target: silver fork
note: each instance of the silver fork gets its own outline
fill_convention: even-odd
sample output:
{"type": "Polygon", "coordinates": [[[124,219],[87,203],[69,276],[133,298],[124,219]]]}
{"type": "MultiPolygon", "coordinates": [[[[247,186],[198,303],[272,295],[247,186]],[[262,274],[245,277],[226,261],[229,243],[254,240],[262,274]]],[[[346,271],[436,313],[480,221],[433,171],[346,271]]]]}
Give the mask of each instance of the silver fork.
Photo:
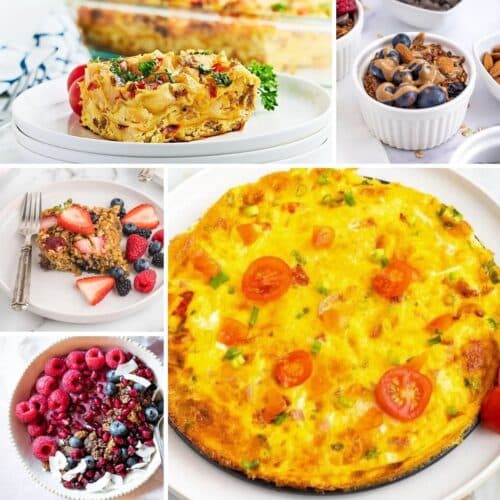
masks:
{"type": "Polygon", "coordinates": [[[19,311],[25,310],[29,303],[31,272],[32,238],[38,231],[40,222],[40,217],[42,209],[42,193],[26,193],[23,202],[21,210],[21,222],[18,231],[24,238],[24,243],[22,247],[18,262],[16,278],[11,305],[12,309],[19,311]]]}
{"type": "Polygon", "coordinates": [[[40,67],[39,66],[32,69],[24,78],[22,77],[17,81],[15,86],[2,109],[0,111],[0,130],[7,126],[11,123],[12,119],[12,110],[11,112],[12,105],[16,97],[18,96],[27,89],[32,86],[36,79],[37,74],[40,67]]]}
{"type": "MultiPolygon", "coordinates": [[[[163,444],[164,446],[163,437],[163,427],[164,417],[163,419],[164,414],[162,413],[160,418],[155,425],[153,439],[156,447],[159,451],[162,463],[164,462],[164,453],[163,444]]],[[[152,401],[155,402],[164,398],[161,391],[158,387],[154,392],[152,397],[152,401]]]]}

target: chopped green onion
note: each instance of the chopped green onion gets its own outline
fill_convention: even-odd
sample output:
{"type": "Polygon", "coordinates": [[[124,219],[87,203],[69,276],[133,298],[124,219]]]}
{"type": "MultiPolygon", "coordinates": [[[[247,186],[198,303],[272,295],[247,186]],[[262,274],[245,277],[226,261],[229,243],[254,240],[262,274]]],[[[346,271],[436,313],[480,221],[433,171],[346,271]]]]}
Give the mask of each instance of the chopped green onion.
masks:
{"type": "Polygon", "coordinates": [[[230,347],[226,352],[223,359],[232,360],[236,358],[241,355],[242,355],[242,351],[239,348],[235,347],[230,347]]]}
{"type": "Polygon", "coordinates": [[[322,284],[317,284],[315,290],[322,295],[327,296],[329,293],[329,289],[322,284]]]}
{"type": "Polygon", "coordinates": [[[243,355],[241,354],[238,355],[230,360],[231,365],[235,368],[237,368],[245,364],[245,359],[243,355]]]}
{"type": "Polygon", "coordinates": [[[321,201],[321,204],[326,205],[328,205],[332,203],[333,202],[333,198],[332,195],[328,194],[327,194],[325,195],[324,195],[321,201]]]}
{"type": "Polygon", "coordinates": [[[242,467],[247,470],[252,470],[258,468],[260,464],[260,461],[257,459],[253,459],[255,460],[243,460],[241,463],[242,467]]]}
{"type": "Polygon", "coordinates": [[[228,294],[232,294],[231,295],[235,293],[236,290],[234,286],[230,286],[229,288],[228,286],[228,294]]]}
{"type": "Polygon", "coordinates": [[[452,417],[455,417],[458,413],[458,411],[455,406],[448,406],[447,409],[447,414],[452,417]]]}
{"type": "Polygon", "coordinates": [[[273,423],[277,425],[281,425],[286,419],[288,417],[288,413],[284,412],[282,412],[273,419],[273,423]]]}
{"type": "Polygon", "coordinates": [[[476,392],[480,390],[481,386],[481,382],[476,378],[464,378],[464,385],[472,390],[476,392]]]}
{"type": "Polygon", "coordinates": [[[318,184],[322,185],[326,185],[330,183],[329,178],[329,172],[325,171],[324,171],[319,175],[318,180],[318,184]]]}
{"type": "Polygon", "coordinates": [[[378,448],[371,448],[366,451],[365,456],[366,459],[372,459],[378,457],[379,453],[377,449],[378,448]]]}
{"type": "Polygon", "coordinates": [[[256,323],[258,318],[259,313],[259,309],[257,307],[253,306],[251,312],[248,324],[251,327],[255,326],[256,323]]]}
{"type": "Polygon", "coordinates": [[[296,316],[296,319],[300,319],[306,315],[310,312],[310,309],[308,307],[304,307],[296,316]]]}
{"type": "Polygon", "coordinates": [[[215,289],[216,289],[221,285],[229,280],[229,278],[224,272],[220,271],[219,273],[210,280],[210,286],[215,289]]]}
{"type": "Polygon", "coordinates": [[[172,73],[167,69],[166,68],[165,72],[167,75],[168,79],[170,83],[175,83],[175,81],[174,81],[172,73]]]}
{"type": "MultiPolygon", "coordinates": [[[[434,337],[427,340],[428,344],[431,345],[440,344],[442,341],[441,335],[437,335],[434,337]]],[[[438,331],[437,329],[436,332],[438,331]]]]}
{"type": "Polygon", "coordinates": [[[318,355],[321,350],[322,344],[322,342],[316,339],[313,343],[311,349],[311,353],[314,355],[318,355]]]}
{"type": "Polygon", "coordinates": [[[298,250],[293,250],[291,253],[291,254],[296,260],[298,264],[304,265],[307,263],[306,259],[300,254],[298,250]]]}
{"type": "Polygon", "coordinates": [[[345,396],[341,395],[337,397],[337,402],[342,406],[346,408],[349,408],[353,407],[354,403],[355,402],[345,396]]]}
{"type": "Polygon", "coordinates": [[[243,211],[244,215],[251,217],[257,216],[259,213],[259,207],[256,205],[249,205],[251,206],[246,206],[243,211]]]}
{"type": "Polygon", "coordinates": [[[497,330],[498,329],[498,325],[497,321],[493,318],[487,318],[487,321],[490,326],[493,330],[497,330]]]}
{"type": "Polygon", "coordinates": [[[307,188],[306,185],[302,184],[299,184],[296,188],[296,196],[302,196],[307,192],[307,188]]]}
{"type": "Polygon", "coordinates": [[[344,194],[344,200],[348,206],[354,206],[356,203],[355,199],[352,193],[351,192],[347,192],[345,193],[344,194]]]}

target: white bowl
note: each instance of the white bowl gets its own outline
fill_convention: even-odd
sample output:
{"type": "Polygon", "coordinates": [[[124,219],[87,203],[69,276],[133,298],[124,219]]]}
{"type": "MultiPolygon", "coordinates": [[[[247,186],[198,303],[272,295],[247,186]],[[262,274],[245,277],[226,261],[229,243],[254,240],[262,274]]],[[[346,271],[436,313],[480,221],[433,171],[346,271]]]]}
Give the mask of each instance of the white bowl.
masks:
{"type": "MultiPolygon", "coordinates": [[[[165,377],[163,367],[159,359],[149,350],[130,339],[115,337],[71,337],[56,342],[34,358],[25,370],[12,394],[9,406],[9,432],[12,445],[31,479],[52,493],[65,498],[81,500],[107,500],[128,494],[142,485],[153,475],[161,464],[159,453],[155,453],[150,463],[143,470],[144,474],[116,489],[107,492],[91,493],[84,490],[73,490],[65,488],[61,482],[43,469],[41,462],[32,455],[30,437],[26,429],[26,425],[20,422],[15,416],[15,404],[28,399],[31,390],[44,367],[46,361],[51,357],[64,355],[74,350],[85,349],[96,346],[105,349],[113,347],[119,347],[137,356],[153,371],[158,385],[165,395],[164,381],[165,377]]],[[[19,478],[21,488],[23,478],[19,478]]]]}
{"type": "Polygon", "coordinates": [[[364,8],[360,1],[361,0],[356,0],[357,9],[357,13],[355,17],[355,23],[351,31],[336,41],[336,80],[339,81],[343,79],[349,72],[356,57],[361,40],[361,36],[364,24],[364,8]]]}
{"type": "Polygon", "coordinates": [[[484,67],[483,62],[483,57],[486,52],[491,52],[494,47],[500,45],[500,32],[489,35],[483,38],[476,43],[474,45],[473,49],[477,64],[479,67],[478,71],[493,97],[499,101],[500,101],[500,86],[484,67]]]}
{"type": "Polygon", "coordinates": [[[450,161],[453,166],[460,164],[500,164],[500,126],[488,128],[470,137],[466,138],[458,149],[456,149],[450,161]]]}
{"type": "MultiPolygon", "coordinates": [[[[464,120],[470,99],[474,89],[476,80],[476,70],[474,61],[467,51],[448,39],[437,35],[426,34],[426,42],[433,42],[441,44],[445,49],[450,50],[456,55],[465,57],[464,65],[468,75],[467,87],[458,97],[442,105],[424,109],[402,109],[383,104],[368,95],[363,85],[363,78],[370,62],[377,51],[391,45],[391,41],[395,34],[377,40],[365,48],[355,61],[352,72],[355,90],[364,120],[371,133],[379,140],[393,147],[406,150],[421,150],[433,148],[449,140],[459,129],[464,120]]],[[[419,33],[413,32],[406,32],[408,36],[413,39],[419,33]]]]}
{"type": "Polygon", "coordinates": [[[446,11],[436,11],[410,5],[397,0],[384,0],[386,8],[396,17],[408,25],[427,30],[432,30],[442,25],[445,21],[454,16],[458,13],[466,0],[462,0],[454,7],[446,11]]]}

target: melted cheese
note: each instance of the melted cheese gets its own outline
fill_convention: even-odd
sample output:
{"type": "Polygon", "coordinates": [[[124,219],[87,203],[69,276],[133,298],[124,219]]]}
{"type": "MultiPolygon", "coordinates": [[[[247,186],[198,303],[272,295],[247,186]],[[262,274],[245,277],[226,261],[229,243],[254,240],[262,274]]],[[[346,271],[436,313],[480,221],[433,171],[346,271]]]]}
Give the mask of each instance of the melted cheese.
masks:
{"type": "Polygon", "coordinates": [[[353,170],[294,170],[267,176],[255,184],[237,187],[226,193],[189,232],[175,237],[169,248],[169,297],[175,300],[187,291],[194,293],[185,316],[180,320],[173,305],[169,322],[170,374],[169,412],[173,424],[204,453],[223,464],[280,485],[327,490],[356,488],[399,478],[459,441],[478,415],[481,399],[492,383],[497,363],[498,332],[492,327],[500,321],[499,285],[492,283],[487,269],[496,268],[490,251],[472,243],[473,233],[456,234],[438,215],[442,203],[434,197],[397,184],[385,184],[361,177],[353,170]],[[363,416],[378,409],[373,387],[388,369],[418,356],[424,360],[420,371],[433,381],[433,393],[423,415],[411,422],[400,422],[386,414],[370,429],[360,423],[363,416]],[[276,301],[257,304],[247,299],[241,289],[242,276],[250,263],[261,256],[278,256],[293,268],[299,262],[310,280],[307,285],[294,285],[276,301]],[[383,266],[374,256],[375,249],[383,247],[385,258],[406,260],[418,273],[399,302],[391,302],[375,293],[370,282],[383,266]],[[304,384],[286,389],[279,385],[273,375],[277,360],[296,349],[311,351],[318,339],[321,347],[313,357],[313,374],[304,384]],[[218,334],[222,318],[233,318],[247,325],[253,306],[260,310],[247,342],[238,345],[245,363],[232,363],[221,349],[218,334]],[[193,265],[188,255],[195,248],[202,248],[230,279],[215,288],[193,265]],[[260,417],[269,390],[277,391],[287,400],[287,417],[279,423],[265,423],[260,417]],[[441,333],[441,343],[428,342],[436,334],[427,330],[428,323],[445,312],[457,315],[450,328],[441,333]],[[310,243],[314,226],[329,226],[336,232],[332,247],[317,249],[310,243]],[[319,307],[333,306],[342,318],[338,326],[327,325],[318,315],[319,307]],[[244,245],[237,226],[252,223],[260,228],[254,244],[244,245]],[[478,296],[464,297],[463,282],[478,296]]]}

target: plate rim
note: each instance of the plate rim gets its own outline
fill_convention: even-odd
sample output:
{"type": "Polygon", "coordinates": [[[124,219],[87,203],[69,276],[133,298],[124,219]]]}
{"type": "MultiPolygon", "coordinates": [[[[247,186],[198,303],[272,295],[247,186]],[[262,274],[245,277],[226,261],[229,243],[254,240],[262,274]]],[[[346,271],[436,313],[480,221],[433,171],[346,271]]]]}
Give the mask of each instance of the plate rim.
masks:
{"type": "MultiPolygon", "coordinates": [[[[53,311],[47,311],[31,304],[28,305],[27,311],[47,319],[65,323],[85,324],[106,323],[110,323],[118,319],[127,317],[144,308],[159,295],[164,292],[165,284],[165,274],[164,269],[160,268],[163,273],[163,282],[157,289],[141,298],[135,303],[124,309],[111,313],[100,312],[96,314],[83,317],[76,317],[70,314],[53,311]]],[[[121,182],[114,182],[106,179],[86,178],[78,178],[46,183],[35,188],[43,193],[52,186],[64,184],[79,184],[85,182],[107,184],[120,187],[133,192],[141,198],[152,204],[160,210],[161,222],[161,226],[165,228],[164,208],[158,203],[146,194],[128,185],[121,182]]],[[[0,210],[0,220],[5,220],[4,215],[21,203],[23,195],[18,195],[8,201],[6,205],[0,210]]],[[[0,276],[0,290],[10,298],[12,291],[8,284],[0,276]]],[[[33,242],[33,249],[37,248],[33,242]]]]}
{"type": "MultiPolygon", "coordinates": [[[[500,470],[500,454],[489,463],[480,472],[453,491],[447,493],[443,500],[458,500],[480,486],[500,470]]],[[[468,177],[465,170],[454,169],[447,166],[435,166],[423,169],[431,171],[442,171],[459,181],[463,182],[468,188],[478,192],[488,200],[497,213],[500,220],[500,202],[477,181],[468,177]]],[[[191,188],[191,182],[199,183],[199,179],[223,169],[231,168],[230,164],[217,167],[212,166],[203,168],[178,184],[169,191],[167,183],[167,203],[169,212],[171,206],[178,205],[184,191],[191,188]]],[[[264,165],[256,167],[244,166],[247,171],[254,170],[257,174],[257,179],[271,171],[283,171],[293,169],[293,165],[264,165]]],[[[363,176],[368,169],[381,169],[396,172],[403,166],[397,164],[388,166],[375,164],[355,167],[363,176]]],[[[170,478],[168,489],[182,500],[190,498],[177,487],[173,485],[170,478]]],[[[177,430],[169,422],[168,430],[174,434],[176,439],[181,439],[177,434],[177,430]]],[[[352,166],[339,165],[325,168],[341,169],[352,168],[352,166]]],[[[406,167],[405,170],[423,171],[421,167],[406,167]]],[[[167,230],[167,234],[169,241],[177,235],[167,230]]],[[[321,495],[340,495],[336,492],[325,492],[321,495]]],[[[446,454],[458,448],[462,443],[447,450],[446,454]]],[[[246,171],[241,182],[253,182],[247,179],[246,171]]],[[[397,481],[402,482],[412,476],[406,476],[397,481]]],[[[429,464],[428,468],[440,461],[439,459],[429,464]]],[[[213,466],[213,464],[202,454],[203,459],[213,466]]],[[[422,188],[417,188],[413,186],[407,186],[422,192],[422,188]]],[[[191,449],[191,452],[199,455],[198,451],[191,449]]],[[[347,495],[357,491],[341,493],[347,495]]],[[[182,445],[189,447],[182,439],[182,445]]],[[[401,183],[405,185],[404,181],[391,181],[401,183]]],[[[227,474],[228,470],[224,468],[223,472],[227,474]]],[[[309,166],[305,168],[311,169],[315,167],[309,166]]],[[[474,430],[467,435],[472,436],[474,430]]],[[[297,491],[298,496],[302,492],[297,491]]],[[[361,495],[364,491],[358,491],[361,495]]],[[[388,486],[393,483],[384,485],[388,486]]],[[[315,492],[307,492],[313,494],[315,492]]]]}

